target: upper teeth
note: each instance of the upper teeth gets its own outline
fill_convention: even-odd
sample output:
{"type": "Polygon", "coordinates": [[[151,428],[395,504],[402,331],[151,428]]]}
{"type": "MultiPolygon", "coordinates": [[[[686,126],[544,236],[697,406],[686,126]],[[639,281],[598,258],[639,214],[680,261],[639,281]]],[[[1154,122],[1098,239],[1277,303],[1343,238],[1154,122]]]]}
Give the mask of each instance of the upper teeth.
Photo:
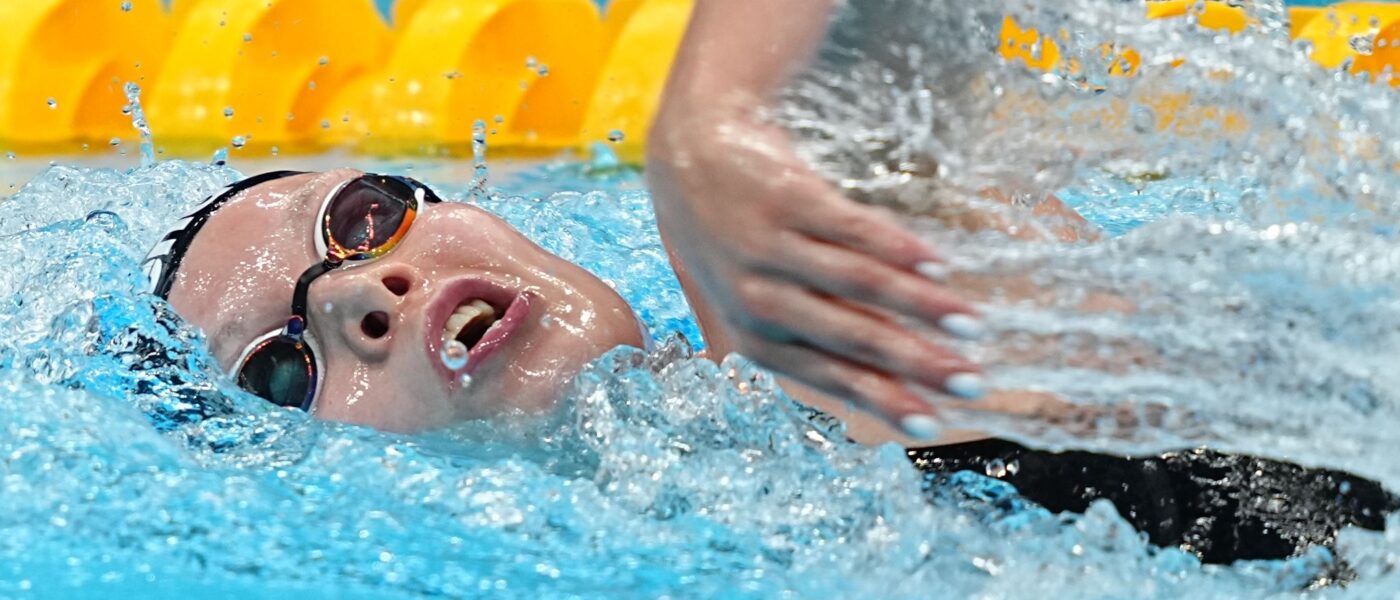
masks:
{"type": "Polygon", "coordinates": [[[480,319],[495,319],[496,313],[494,308],[486,302],[478,299],[457,307],[444,326],[444,340],[449,341],[457,337],[469,324],[480,319]]]}

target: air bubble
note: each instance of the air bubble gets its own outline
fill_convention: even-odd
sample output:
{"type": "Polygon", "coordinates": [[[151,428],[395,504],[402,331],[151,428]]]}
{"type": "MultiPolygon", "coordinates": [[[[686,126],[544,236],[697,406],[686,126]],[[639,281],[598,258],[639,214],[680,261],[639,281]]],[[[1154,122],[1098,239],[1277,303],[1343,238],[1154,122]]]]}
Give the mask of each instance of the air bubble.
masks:
{"type": "Polygon", "coordinates": [[[985,474],[990,477],[997,478],[1005,477],[1008,473],[1007,465],[1005,463],[1002,459],[996,458],[987,462],[985,466],[985,474]]]}
{"type": "Polygon", "coordinates": [[[115,147],[121,145],[121,139],[117,137],[114,137],[109,140],[109,145],[115,147]]]}
{"type": "Polygon", "coordinates": [[[464,388],[470,387],[473,382],[472,375],[464,373],[458,379],[460,386],[464,388]]]}
{"type": "Polygon", "coordinates": [[[128,0],[121,3],[120,7],[123,12],[130,12],[134,6],[131,1],[128,0]]]}
{"type": "Polygon", "coordinates": [[[608,141],[615,143],[621,142],[624,140],[625,136],[624,132],[615,128],[614,130],[610,131],[607,137],[608,141]]]}
{"type": "Polygon", "coordinates": [[[57,109],[58,104],[55,98],[51,97],[47,99],[46,105],[51,109],[57,109]]]}
{"type": "Polygon", "coordinates": [[[241,135],[235,135],[231,140],[231,144],[233,148],[238,149],[242,149],[246,145],[247,141],[247,136],[241,135]]]}
{"type": "Polygon", "coordinates": [[[328,64],[329,62],[329,58],[325,56],[323,56],[319,58],[318,63],[320,66],[324,66],[328,64]]]}
{"type": "Polygon", "coordinates": [[[234,109],[231,107],[226,107],[223,111],[223,115],[227,118],[232,118],[235,113],[234,109]]]}
{"type": "Polygon", "coordinates": [[[250,42],[252,41],[253,37],[251,33],[245,33],[242,38],[245,43],[250,42]]]}
{"type": "Polygon", "coordinates": [[[469,350],[464,344],[456,340],[451,340],[441,349],[440,356],[443,364],[450,370],[455,371],[467,367],[469,359],[469,350]]]}

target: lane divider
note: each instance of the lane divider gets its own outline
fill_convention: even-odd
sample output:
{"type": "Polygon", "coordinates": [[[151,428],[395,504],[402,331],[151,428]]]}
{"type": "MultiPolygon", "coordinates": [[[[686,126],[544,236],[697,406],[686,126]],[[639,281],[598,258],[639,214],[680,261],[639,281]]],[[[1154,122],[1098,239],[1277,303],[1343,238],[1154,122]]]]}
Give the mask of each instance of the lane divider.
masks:
{"type": "MultiPolygon", "coordinates": [[[[397,0],[387,25],[369,0],[175,0],[168,13],[158,0],[26,0],[0,3],[0,20],[9,30],[0,40],[0,150],[64,153],[135,136],[124,114],[123,82],[141,83],[148,113],[160,143],[172,154],[201,154],[239,139],[247,151],[319,151],[339,147],[377,154],[468,153],[478,125],[496,150],[546,153],[611,139],[625,156],[637,157],[695,0],[612,0],[603,12],[590,0],[397,0]]],[[[1291,8],[1291,34],[1311,41],[1314,60],[1325,66],[1378,76],[1400,70],[1400,3],[1346,2],[1327,8],[1291,8]]],[[[1247,24],[1245,13],[1221,1],[1157,0],[1146,3],[1146,13],[1153,18],[1192,18],[1205,27],[1237,32],[1247,24]]],[[[1001,55],[1043,69],[1060,68],[1061,57],[1053,39],[1006,18],[1001,55]]],[[[1133,49],[1105,49],[1114,52],[1112,75],[1135,75],[1140,59],[1133,49]]]]}

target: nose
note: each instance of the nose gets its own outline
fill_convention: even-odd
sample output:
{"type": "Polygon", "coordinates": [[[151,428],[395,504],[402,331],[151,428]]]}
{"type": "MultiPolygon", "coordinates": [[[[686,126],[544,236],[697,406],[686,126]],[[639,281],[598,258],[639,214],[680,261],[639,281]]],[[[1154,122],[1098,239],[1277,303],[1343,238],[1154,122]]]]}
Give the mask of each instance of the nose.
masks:
{"type": "Polygon", "coordinates": [[[404,329],[408,315],[403,309],[422,287],[423,279],[413,266],[390,259],[381,259],[370,263],[342,267],[326,274],[310,285],[308,310],[313,331],[328,345],[342,345],[365,360],[381,360],[389,354],[396,333],[404,329]]]}

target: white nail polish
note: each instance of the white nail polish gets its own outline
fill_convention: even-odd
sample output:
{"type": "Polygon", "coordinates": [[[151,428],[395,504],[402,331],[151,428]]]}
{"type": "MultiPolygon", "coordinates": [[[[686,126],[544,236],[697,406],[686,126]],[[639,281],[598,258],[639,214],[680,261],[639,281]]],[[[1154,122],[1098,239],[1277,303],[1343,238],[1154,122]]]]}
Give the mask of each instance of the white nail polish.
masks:
{"type": "Polygon", "coordinates": [[[915,267],[916,272],[933,281],[942,282],[948,279],[952,271],[947,265],[939,262],[928,261],[919,263],[915,267]]]}
{"type": "Polygon", "coordinates": [[[978,340],[985,334],[985,327],[981,320],[965,314],[949,314],[941,318],[938,323],[941,329],[953,336],[966,340],[978,340]]]}
{"type": "Polygon", "coordinates": [[[912,438],[920,440],[933,440],[939,437],[941,430],[936,420],[926,415],[915,414],[904,417],[900,422],[901,427],[905,434],[912,438]]]}
{"type": "Polygon", "coordinates": [[[944,389],[951,395],[968,400],[976,400],[981,398],[987,393],[984,379],[979,375],[971,373],[958,373],[947,378],[944,382],[944,389]]]}

